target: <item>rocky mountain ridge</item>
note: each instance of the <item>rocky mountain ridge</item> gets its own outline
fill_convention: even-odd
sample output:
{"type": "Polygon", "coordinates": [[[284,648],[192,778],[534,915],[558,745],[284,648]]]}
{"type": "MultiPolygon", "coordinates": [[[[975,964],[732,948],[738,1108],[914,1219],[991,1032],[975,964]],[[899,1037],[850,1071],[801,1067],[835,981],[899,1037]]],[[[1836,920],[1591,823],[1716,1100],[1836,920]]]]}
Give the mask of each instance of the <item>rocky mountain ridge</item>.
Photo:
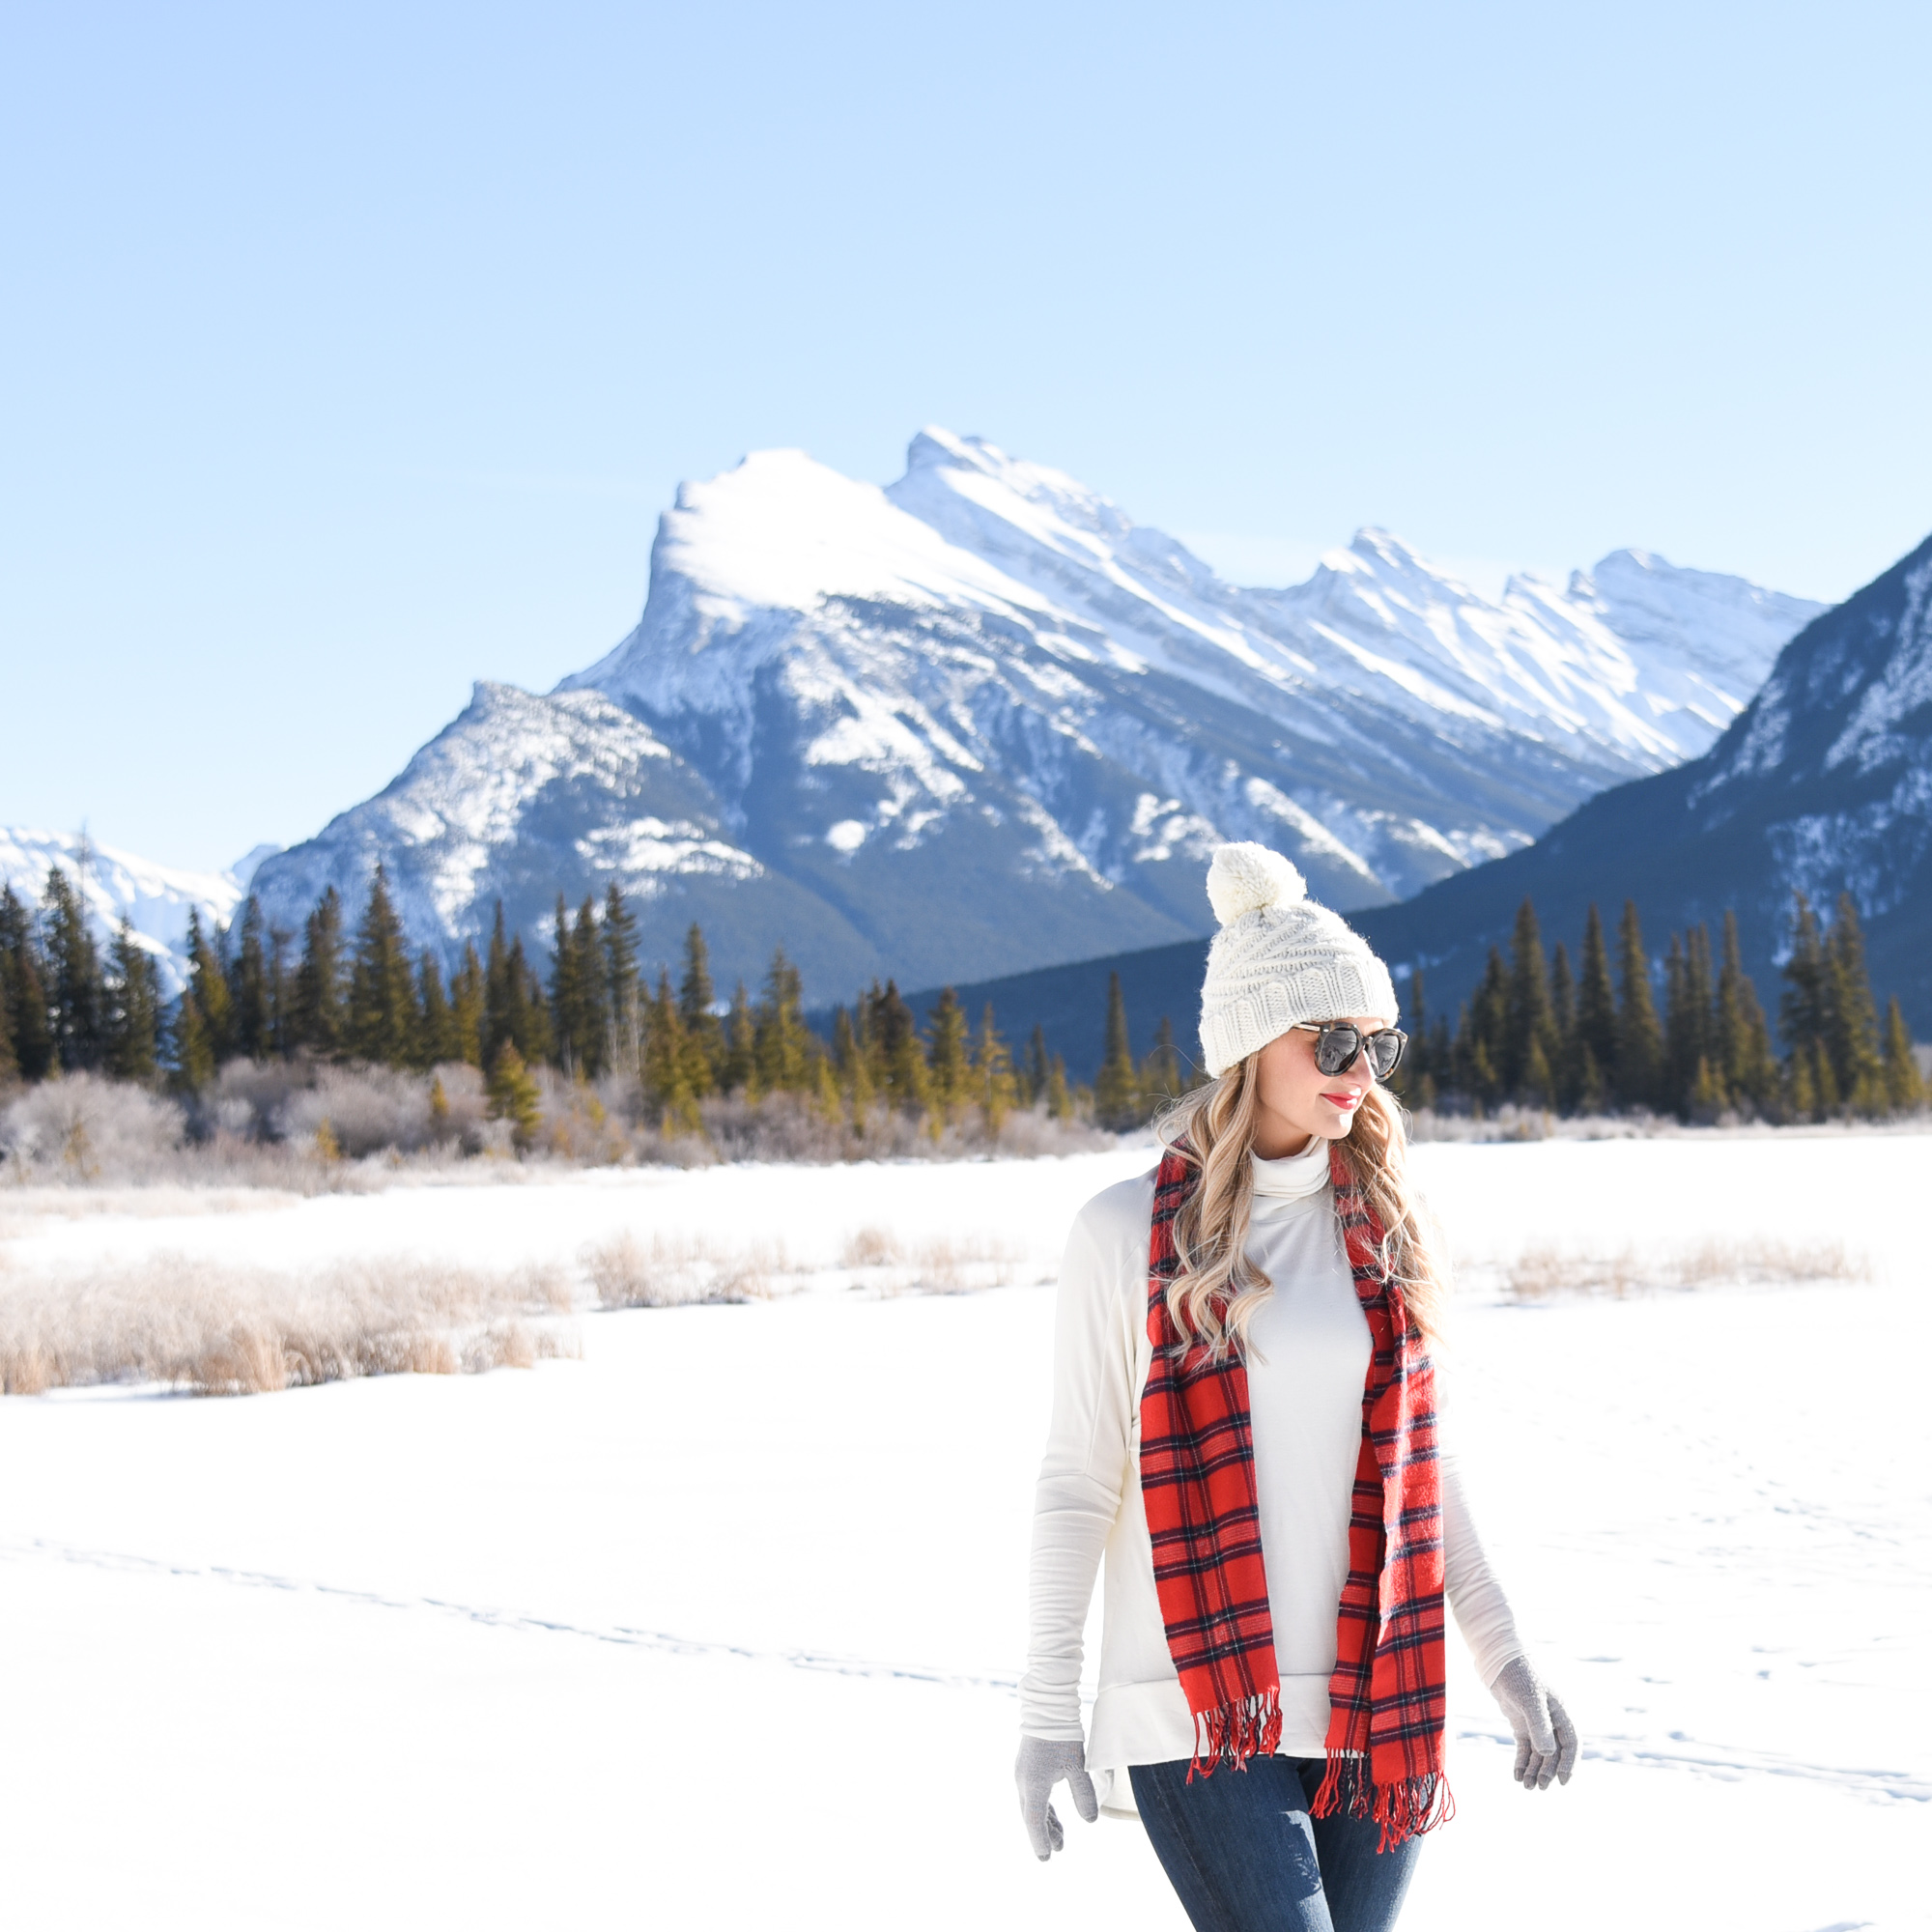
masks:
{"type": "Polygon", "coordinates": [[[611,653],[546,696],[480,685],[470,705],[381,793],[262,868],[256,881],[274,922],[290,924],[327,882],[355,898],[380,857],[418,939],[448,948],[484,928],[498,895],[515,923],[540,935],[559,889],[574,902],[615,880],[639,902],[647,954],[668,958],[691,918],[706,924],[725,976],[755,976],[776,942],[791,949],[814,997],[835,996],[877,973],[916,981],[974,978],[1184,938],[1209,923],[1201,883],[1207,849],[1222,838],[1259,838],[1294,857],[1319,894],[1344,909],[1384,904],[1528,841],[1598,790],[1699,753],[1742,709],[1780,645],[1819,607],[1624,551],[1561,588],[1520,576],[1490,604],[1381,531],[1365,531],[1293,589],[1243,589],[1067,476],[932,429],[913,440],[905,475],[886,489],[843,477],[796,451],[761,451],[711,481],[685,485],[660,524],[641,621],[611,653]]]}

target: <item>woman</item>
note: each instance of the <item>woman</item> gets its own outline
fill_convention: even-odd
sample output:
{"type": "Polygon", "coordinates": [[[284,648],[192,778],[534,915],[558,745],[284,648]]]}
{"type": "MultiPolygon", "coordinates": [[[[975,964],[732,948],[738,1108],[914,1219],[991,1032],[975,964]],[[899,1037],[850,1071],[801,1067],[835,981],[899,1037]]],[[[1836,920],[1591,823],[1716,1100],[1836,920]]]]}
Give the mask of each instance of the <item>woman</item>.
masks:
{"type": "Polygon", "coordinates": [[[1443,1292],[1406,1179],[1401,1115],[1381,1086],[1405,1045],[1387,968],[1335,914],[1309,901],[1295,867],[1259,844],[1216,850],[1207,885],[1219,923],[1203,989],[1202,1041],[1211,1081],[1164,1120],[1158,1169],[1102,1192],[1083,1209],[1070,1236],[1058,1304],[1053,1423],[1036,1501],[1030,1646],[1016,1777],[1034,1851],[1044,1861],[1064,1840],[1048,1793],[1064,1777],[1082,1818],[1135,1810],[1198,1932],[1378,1932],[1394,1924],[1423,1833],[1451,1814],[1443,1763],[1445,1595],[1482,1675],[1512,1722],[1518,1780],[1533,1791],[1569,1778],[1578,1747],[1567,1716],[1531,1670],[1471,1523],[1454,1456],[1438,1446],[1432,1360],[1443,1292]],[[1084,1748],[1078,1690],[1086,1612],[1103,1552],[1107,1569],[1099,1695],[1084,1748]]]}

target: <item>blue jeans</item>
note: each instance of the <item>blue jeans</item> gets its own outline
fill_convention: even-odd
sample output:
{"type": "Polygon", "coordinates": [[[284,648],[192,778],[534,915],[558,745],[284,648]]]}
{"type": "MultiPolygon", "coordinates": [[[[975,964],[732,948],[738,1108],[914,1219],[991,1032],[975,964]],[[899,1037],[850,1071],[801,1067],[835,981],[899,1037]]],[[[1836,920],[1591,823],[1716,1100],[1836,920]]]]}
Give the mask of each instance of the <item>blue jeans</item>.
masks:
{"type": "Polygon", "coordinates": [[[1156,1854],[1197,1932],[1386,1932],[1394,1926],[1420,1847],[1414,1838],[1384,1854],[1378,1851],[1379,1828],[1374,1821],[1345,1817],[1310,1818],[1309,1809],[1326,1770],[1323,1760],[1276,1755],[1253,1758],[1243,1772],[1225,1767],[1188,1782],[1186,1761],[1133,1766],[1130,1775],[1135,1800],[1156,1854]]]}

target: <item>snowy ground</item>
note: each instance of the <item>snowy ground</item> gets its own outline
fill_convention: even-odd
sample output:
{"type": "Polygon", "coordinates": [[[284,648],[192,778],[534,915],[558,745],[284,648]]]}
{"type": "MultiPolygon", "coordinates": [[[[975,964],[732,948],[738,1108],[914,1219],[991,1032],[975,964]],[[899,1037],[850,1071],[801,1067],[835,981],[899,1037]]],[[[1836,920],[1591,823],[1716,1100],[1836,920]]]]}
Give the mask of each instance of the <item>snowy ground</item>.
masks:
{"type": "MultiPolygon", "coordinates": [[[[1137,1826],[1070,1824],[1068,1854],[1042,1869],[1027,1854],[1009,1785],[1031,1482],[1044,1422],[1053,1259],[1073,1207],[1148,1157],[1132,1151],[1029,1164],[619,1174],[270,1203],[156,1193],[51,1214],[47,1196],[0,1197],[0,1276],[163,1251],[275,1265],[405,1248],[469,1262],[560,1261],[626,1227],[785,1246],[779,1297],[746,1306],[582,1315],[583,1360],[477,1378],[403,1378],[220,1402],[115,1389],[0,1401],[0,1651],[9,1665],[0,1781],[10,1926],[419,1926],[1183,1927],[1137,1826]],[[890,1229],[905,1251],[992,1255],[1014,1285],[952,1294],[890,1292],[904,1276],[840,1272],[852,1234],[890,1229]]],[[[1920,1372],[1929,1325],[1919,1215],[1932,1143],[1913,1135],[1424,1147],[1421,1173],[1470,1270],[1451,1375],[1476,1506],[1538,1660],[1579,1719],[1587,1753],[1570,1788],[1527,1797],[1510,1783],[1503,1727],[1452,1640],[1453,1823],[1430,1843],[1405,1924],[1436,1932],[1511,1922],[1798,1932],[1932,1925],[1921,1871],[1932,1811],[1932,1499],[1920,1372]],[[1845,1243],[1871,1262],[1870,1281],[1506,1304],[1493,1267],[1526,1245],[1666,1257],[1712,1238],[1845,1243]]]]}

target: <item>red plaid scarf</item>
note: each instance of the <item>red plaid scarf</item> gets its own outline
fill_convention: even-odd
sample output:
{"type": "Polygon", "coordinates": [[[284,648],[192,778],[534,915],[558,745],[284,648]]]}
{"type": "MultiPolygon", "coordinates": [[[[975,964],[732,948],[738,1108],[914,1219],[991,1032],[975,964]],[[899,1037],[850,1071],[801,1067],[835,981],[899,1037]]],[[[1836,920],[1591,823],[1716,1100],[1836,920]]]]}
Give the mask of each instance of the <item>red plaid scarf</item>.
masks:
{"type": "MultiPolygon", "coordinates": [[[[1331,1680],[1326,1776],[1312,1809],[1377,1819],[1385,1850],[1446,1820],[1453,1809],[1442,1763],[1445,1709],[1443,1574],[1432,1361],[1377,1255],[1381,1230],[1336,1152],[1330,1170],[1351,1274],[1373,1341],[1349,1535],[1350,1570],[1338,1609],[1338,1658],[1331,1680]]],[[[1277,1749],[1282,1719],[1257,1504],[1246,1368],[1236,1350],[1216,1362],[1204,1346],[1181,1351],[1165,1296],[1179,1268],[1173,1236],[1174,1219],[1199,1179],[1194,1161],[1170,1149],[1157,1171],[1151,1237],[1148,1325],[1154,1355],[1142,1400],[1141,1485],[1167,1642],[1198,1730],[1190,1776],[1277,1749]]]]}

